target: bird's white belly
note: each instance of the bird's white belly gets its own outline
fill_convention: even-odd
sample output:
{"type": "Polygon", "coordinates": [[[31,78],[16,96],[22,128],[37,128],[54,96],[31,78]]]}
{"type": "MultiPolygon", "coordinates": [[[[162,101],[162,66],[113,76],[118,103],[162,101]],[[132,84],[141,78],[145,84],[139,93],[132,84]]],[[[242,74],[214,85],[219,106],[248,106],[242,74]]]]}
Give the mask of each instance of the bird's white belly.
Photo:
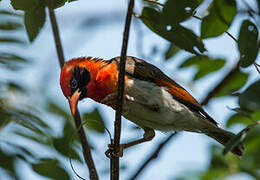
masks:
{"type": "Polygon", "coordinates": [[[190,110],[184,105],[175,100],[169,92],[163,87],[158,86],[153,83],[134,79],[127,83],[125,93],[129,96],[130,100],[127,100],[124,106],[124,111],[123,115],[124,117],[142,127],[147,127],[155,129],[164,131],[177,130],[183,130],[200,132],[200,126],[201,122],[199,118],[190,110]]]}

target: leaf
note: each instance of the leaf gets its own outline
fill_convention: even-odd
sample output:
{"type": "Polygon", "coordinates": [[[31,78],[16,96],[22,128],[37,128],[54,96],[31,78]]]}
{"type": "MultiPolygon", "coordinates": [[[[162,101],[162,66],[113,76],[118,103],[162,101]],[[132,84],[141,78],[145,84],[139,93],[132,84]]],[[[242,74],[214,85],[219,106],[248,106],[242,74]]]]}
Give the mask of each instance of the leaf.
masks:
{"type": "Polygon", "coordinates": [[[31,43],[32,42],[33,42],[42,28],[45,22],[46,14],[45,15],[45,10],[44,6],[41,6],[41,5],[36,8],[29,11],[26,11],[24,17],[24,21],[28,37],[31,43]]]}
{"type": "Polygon", "coordinates": [[[218,97],[230,95],[234,92],[238,90],[243,87],[246,82],[247,82],[249,75],[249,74],[242,72],[236,72],[228,81],[225,85],[225,86],[221,88],[221,90],[214,96],[217,97],[218,97]]]}
{"type": "Polygon", "coordinates": [[[39,0],[11,0],[11,5],[12,5],[14,9],[18,10],[22,10],[26,11],[30,10],[34,8],[39,4],[39,0]]]}
{"type": "Polygon", "coordinates": [[[51,145],[50,140],[48,136],[40,135],[35,133],[18,131],[14,131],[14,135],[15,134],[18,136],[20,136],[27,139],[28,140],[33,141],[40,144],[45,145],[49,145],[50,143],[51,145]]]}
{"type": "Polygon", "coordinates": [[[164,5],[162,12],[162,21],[167,25],[176,25],[181,22],[185,20],[191,16],[194,12],[195,8],[200,4],[196,1],[198,0],[167,0],[165,4],[164,5]]]}
{"type": "Polygon", "coordinates": [[[238,41],[238,48],[240,52],[241,63],[241,67],[247,67],[254,63],[255,60],[257,56],[259,50],[258,43],[258,30],[255,24],[248,20],[244,20],[240,29],[240,31],[238,41]]]}
{"type": "Polygon", "coordinates": [[[253,126],[249,126],[251,125],[248,126],[241,131],[236,135],[231,138],[227,143],[225,146],[224,150],[223,151],[223,155],[225,155],[229,152],[233,150],[232,149],[238,145],[245,137],[248,132],[253,126]]]}
{"type": "Polygon", "coordinates": [[[15,160],[14,156],[12,156],[2,151],[2,147],[0,150],[0,158],[2,163],[0,163],[0,167],[9,171],[13,173],[15,172],[14,169],[14,160],[15,160]]]}
{"type": "Polygon", "coordinates": [[[177,54],[180,50],[178,47],[173,44],[170,44],[170,45],[165,53],[165,59],[167,60],[171,58],[177,54]]]}
{"type": "Polygon", "coordinates": [[[22,15],[20,14],[9,11],[2,9],[0,10],[0,14],[5,15],[9,15],[13,16],[22,17],[22,15]]]}
{"type": "Polygon", "coordinates": [[[85,113],[83,116],[83,121],[85,125],[88,129],[93,130],[100,133],[104,133],[105,131],[105,124],[98,110],[99,109],[94,109],[93,112],[89,113],[85,113]]]}
{"type": "Polygon", "coordinates": [[[23,27],[20,23],[16,22],[6,21],[8,22],[1,22],[0,25],[0,30],[14,30],[21,29],[23,27]]]}
{"type": "Polygon", "coordinates": [[[64,6],[67,1],[68,0],[57,0],[53,1],[53,6],[54,8],[58,8],[64,6]]]}
{"type": "Polygon", "coordinates": [[[161,22],[161,13],[157,11],[154,9],[148,7],[144,7],[146,8],[143,8],[142,14],[140,18],[146,26],[159,35],[172,43],[173,43],[180,48],[192,53],[196,54],[200,54],[196,51],[198,50],[202,53],[206,50],[203,43],[198,36],[191,31],[191,30],[184,27],[180,25],[170,26],[168,26],[161,22]]]}
{"type": "Polygon", "coordinates": [[[239,104],[241,108],[245,110],[250,112],[251,111],[255,111],[260,110],[260,80],[258,80],[247,88],[239,97],[239,104]]]}
{"type": "Polygon", "coordinates": [[[211,4],[209,8],[209,15],[202,19],[201,28],[201,36],[203,39],[206,38],[215,37],[220,35],[226,31],[227,31],[231,24],[236,14],[236,1],[234,0],[214,0],[211,4]]]}
{"type": "Polygon", "coordinates": [[[14,82],[10,82],[6,83],[6,84],[8,91],[10,91],[14,92],[14,91],[22,93],[26,93],[27,92],[25,88],[19,84],[14,82]]]}
{"type": "Polygon", "coordinates": [[[253,122],[252,121],[250,118],[249,118],[245,116],[243,116],[239,114],[235,114],[231,116],[228,120],[226,126],[228,128],[232,126],[233,125],[241,124],[244,125],[248,125],[253,122]]]}
{"type": "MultiPolygon", "coordinates": [[[[53,144],[56,150],[60,153],[66,157],[67,157],[80,161],[78,162],[82,162],[81,158],[80,157],[76,151],[72,148],[72,144],[73,144],[71,140],[70,142],[70,138],[64,137],[59,137],[61,138],[56,138],[53,140],[53,144]]],[[[74,134],[71,134],[71,138],[73,135],[74,134]]]]}
{"type": "Polygon", "coordinates": [[[13,43],[20,44],[24,44],[25,42],[19,39],[11,37],[0,37],[0,43],[13,43]]]}
{"type": "Polygon", "coordinates": [[[44,158],[42,159],[41,159],[39,163],[36,163],[32,165],[33,170],[39,174],[45,177],[50,177],[48,178],[56,179],[69,180],[70,178],[67,172],[64,170],[56,159],[52,159],[44,158]]]}
{"type": "Polygon", "coordinates": [[[223,59],[218,58],[216,59],[211,59],[210,57],[206,56],[192,56],[184,61],[183,64],[180,65],[180,69],[181,68],[192,66],[196,66],[197,67],[197,71],[194,77],[193,76],[193,80],[197,80],[209,74],[219,70],[220,69],[225,65],[225,60],[223,59]]]}
{"type": "Polygon", "coordinates": [[[1,53],[0,51],[0,63],[8,63],[8,61],[23,62],[28,62],[28,60],[26,58],[19,56],[15,54],[7,53],[1,53]]]}
{"type": "Polygon", "coordinates": [[[47,110],[48,111],[65,119],[66,119],[70,118],[70,114],[65,110],[59,106],[59,105],[55,103],[51,100],[49,100],[49,101],[46,108],[47,110]]]}

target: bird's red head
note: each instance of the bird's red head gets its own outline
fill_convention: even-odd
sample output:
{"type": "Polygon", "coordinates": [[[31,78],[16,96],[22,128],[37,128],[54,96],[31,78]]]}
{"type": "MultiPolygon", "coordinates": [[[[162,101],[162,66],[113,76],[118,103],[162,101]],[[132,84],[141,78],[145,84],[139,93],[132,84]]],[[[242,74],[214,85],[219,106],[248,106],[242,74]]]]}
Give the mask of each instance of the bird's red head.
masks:
{"type": "Polygon", "coordinates": [[[77,107],[78,101],[86,97],[87,95],[87,86],[91,79],[89,70],[85,67],[81,65],[81,62],[87,58],[76,58],[78,59],[73,59],[65,63],[65,64],[62,69],[60,78],[60,82],[61,88],[65,97],[69,100],[70,106],[70,107],[72,114],[76,114],[75,113],[77,107]]]}
{"type": "Polygon", "coordinates": [[[66,62],[62,69],[60,79],[60,83],[64,96],[68,99],[70,106],[71,111],[74,116],[77,108],[78,101],[84,98],[88,97],[98,102],[100,102],[103,98],[116,89],[117,85],[117,68],[115,64],[104,61],[100,59],[88,57],[81,57],[83,58],[78,58],[70,60],[71,61],[66,62]]]}

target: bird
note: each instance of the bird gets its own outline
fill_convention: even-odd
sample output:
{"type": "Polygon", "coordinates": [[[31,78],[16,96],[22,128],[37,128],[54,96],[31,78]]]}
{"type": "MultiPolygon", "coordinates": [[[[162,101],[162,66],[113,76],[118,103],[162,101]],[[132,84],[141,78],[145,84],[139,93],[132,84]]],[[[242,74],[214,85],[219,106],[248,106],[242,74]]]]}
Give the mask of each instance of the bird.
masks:
{"type": "MultiPolygon", "coordinates": [[[[123,149],[154,139],[155,133],[154,129],[165,132],[172,131],[186,131],[198,133],[202,133],[214,139],[221,144],[225,146],[228,141],[236,135],[219,127],[217,123],[202,107],[198,102],[190,93],[155,66],[141,59],[131,56],[126,56],[125,74],[125,78],[122,115],[127,119],[131,121],[144,130],[143,138],[122,145],[123,149]]],[[[78,57],[70,60],[65,63],[61,71],[60,80],[60,85],[63,93],[69,102],[71,112],[73,116],[77,110],[78,101],[89,98],[99,103],[104,104],[116,110],[117,102],[117,94],[120,57],[116,57],[109,60],[104,60],[100,58],[84,57],[78,57]]],[[[230,151],[240,158],[244,153],[244,148],[241,142],[230,151]]]]}

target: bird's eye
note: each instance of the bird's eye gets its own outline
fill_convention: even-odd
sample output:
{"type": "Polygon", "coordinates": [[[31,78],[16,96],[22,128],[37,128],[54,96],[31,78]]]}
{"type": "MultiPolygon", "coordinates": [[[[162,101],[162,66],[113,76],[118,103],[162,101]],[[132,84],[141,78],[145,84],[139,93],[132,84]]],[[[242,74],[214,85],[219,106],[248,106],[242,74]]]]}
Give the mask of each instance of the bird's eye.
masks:
{"type": "Polygon", "coordinates": [[[70,83],[71,88],[73,89],[77,88],[78,84],[77,80],[74,78],[73,78],[70,83]]]}

